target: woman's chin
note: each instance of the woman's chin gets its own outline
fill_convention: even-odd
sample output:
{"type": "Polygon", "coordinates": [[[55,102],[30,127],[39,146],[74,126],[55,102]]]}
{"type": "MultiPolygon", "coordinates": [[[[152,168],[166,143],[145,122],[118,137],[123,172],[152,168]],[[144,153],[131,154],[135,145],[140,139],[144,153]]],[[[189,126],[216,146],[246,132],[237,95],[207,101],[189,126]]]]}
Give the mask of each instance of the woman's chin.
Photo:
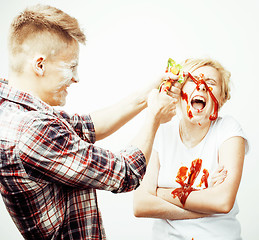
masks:
{"type": "Polygon", "coordinates": [[[189,117],[188,117],[190,121],[194,124],[196,124],[200,126],[206,125],[211,122],[209,118],[210,116],[211,115],[204,113],[206,112],[197,112],[197,114],[194,110],[193,113],[193,114],[191,118],[189,117]]]}

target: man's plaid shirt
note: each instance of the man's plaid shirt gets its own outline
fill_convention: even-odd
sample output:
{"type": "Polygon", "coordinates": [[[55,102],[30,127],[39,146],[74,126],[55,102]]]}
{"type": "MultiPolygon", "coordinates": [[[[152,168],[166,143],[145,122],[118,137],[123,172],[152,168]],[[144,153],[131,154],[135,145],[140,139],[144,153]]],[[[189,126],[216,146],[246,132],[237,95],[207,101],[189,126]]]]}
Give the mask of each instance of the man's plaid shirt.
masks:
{"type": "Polygon", "coordinates": [[[138,148],[130,147],[116,154],[93,145],[95,141],[95,133],[94,126],[89,115],[81,116],[76,115],[70,116],[62,111],[58,111],[29,94],[10,88],[6,82],[1,79],[0,86],[0,191],[8,211],[25,239],[106,239],[102,223],[101,216],[97,206],[96,189],[101,189],[116,192],[123,192],[130,191],[136,188],[145,171],[145,159],[143,153],[138,148]]]}

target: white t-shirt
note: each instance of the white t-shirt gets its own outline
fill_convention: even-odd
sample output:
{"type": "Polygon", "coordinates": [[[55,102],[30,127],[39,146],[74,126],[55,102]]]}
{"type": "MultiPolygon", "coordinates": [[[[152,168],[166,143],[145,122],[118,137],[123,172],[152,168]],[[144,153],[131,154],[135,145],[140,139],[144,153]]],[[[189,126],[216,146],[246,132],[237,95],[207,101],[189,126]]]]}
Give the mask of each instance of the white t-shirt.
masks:
{"type": "MultiPolygon", "coordinates": [[[[243,129],[236,120],[229,116],[220,117],[215,121],[213,121],[208,132],[202,141],[198,145],[193,148],[188,148],[183,144],[179,134],[179,120],[176,116],[168,123],[161,125],[155,138],[154,149],[159,153],[160,167],[158,182],[158,187],[171,187],[175,188],[181,186],[175,180],[180,167],[185,166],[190,169],[192,161],[198,158],[203,160],[201,170],[193,185],[194,188],[204,188],[204,184],[200,187],[198,187],[203,173],[203,169],[208,170],[209,174],[208,182],[218,166],[218,153],[220,145],[229,138],[236,136],[240,136],[246,139],[243,129]]],[[[163,240],[167,239],[180,240],[240,240],[240,225],[236,218],[236,216],[239,210],[236,202],[233,208],[228,214],[215,214],[209,217],[196,219],[178,220],[170,220],[156,219],[153,226],[153,240],[163,240]]],[[[246,140],[246,153],[248,150],[248,144],[246,140]]]]}

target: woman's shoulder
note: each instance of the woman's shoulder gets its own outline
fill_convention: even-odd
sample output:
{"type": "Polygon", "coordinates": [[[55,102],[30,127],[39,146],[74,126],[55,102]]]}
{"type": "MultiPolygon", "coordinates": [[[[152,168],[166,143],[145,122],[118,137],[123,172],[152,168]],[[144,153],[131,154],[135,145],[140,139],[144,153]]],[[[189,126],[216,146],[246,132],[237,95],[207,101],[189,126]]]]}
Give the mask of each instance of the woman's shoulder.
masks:
{"type": "Polygon", "coordinates": [[[213,124],[214,127],[222,129],[223,128],[241,128],[241,125],[239,123],[233,116],[229,115],[225,115],[223,116],[219,116],[215,122],[213,124]]]}
{"type": "Polygon", "coordinates": [[[246,135],[243,130],[241,125],[233,116],[227,115],[225,115],[218,118],[213,125],[213,136],[218,140],[219,144],[223,143],[223,142],[232,137],[238,136],[244,138],[246,141],[246,148],[248,152],[248,143],[246,135]]]}

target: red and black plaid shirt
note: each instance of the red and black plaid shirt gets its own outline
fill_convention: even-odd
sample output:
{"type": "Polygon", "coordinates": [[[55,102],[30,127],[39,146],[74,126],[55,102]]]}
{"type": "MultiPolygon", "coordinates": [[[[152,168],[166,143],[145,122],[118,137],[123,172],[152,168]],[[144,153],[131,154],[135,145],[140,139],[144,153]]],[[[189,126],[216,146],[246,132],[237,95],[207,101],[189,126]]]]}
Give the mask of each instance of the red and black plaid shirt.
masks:
{"type": "Polygon", "coordinates": [[[15,90],[9,87],[5,81],[1,80],[0,85],[0,191],[8,211],[24,238],[29,239],[106,239],[100,213],[98,209],[95,189],[99,189],[117,192],[123,192],[130,191],[136,188],[145,171],[145,159],[143,153],[138,148],[130,147],[116,154],[93,145],[95,141],[95,133],[94,126],[89,115],[81,116],[76,115],[70,116],[64,112],[55,110],[50,106],[29,94],[15,90]]]}

